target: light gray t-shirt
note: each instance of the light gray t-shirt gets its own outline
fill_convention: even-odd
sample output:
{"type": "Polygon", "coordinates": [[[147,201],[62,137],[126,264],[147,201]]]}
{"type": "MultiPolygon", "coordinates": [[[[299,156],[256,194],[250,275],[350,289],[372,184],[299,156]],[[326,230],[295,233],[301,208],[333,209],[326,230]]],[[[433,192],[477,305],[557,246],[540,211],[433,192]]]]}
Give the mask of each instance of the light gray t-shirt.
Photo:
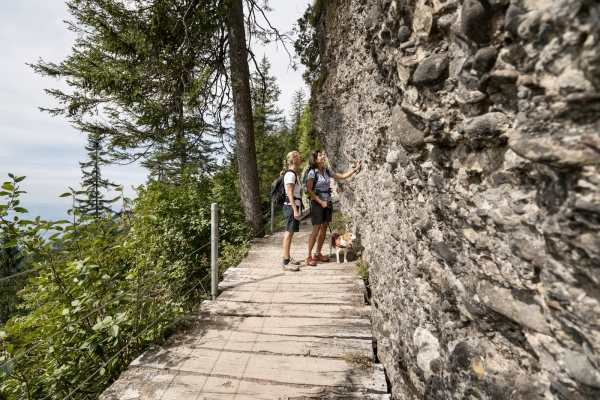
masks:
{"type": "Polygon", "coordinates": [[[291,205],[289,201],[289,197],[287,195],[287,190],[288,184],[294,184],[293,192],[293,196],[296,200],[294,201],[299,208],[301,204],[301,188],[297,176],[294,172],[290,171],[285,173],[284,178],[284,182],[286,190],[286,197],[284,205],[291,205]]]}
{"type": "Polygon", "coordinates": [[[321,200],[329,202],[333,200],[328,192],[330,187],[330,180],[334,173],[332,170],[324,168],[323,170],[323,174],[317,169],[310,169],[307,176],[307,180],[312,179],[315,179],[315,181],[313,184],[313,191],[318,190],[321,192],[318,196],[321,200]],[[315,175],[317,178],[316,180],[315,175]]]}

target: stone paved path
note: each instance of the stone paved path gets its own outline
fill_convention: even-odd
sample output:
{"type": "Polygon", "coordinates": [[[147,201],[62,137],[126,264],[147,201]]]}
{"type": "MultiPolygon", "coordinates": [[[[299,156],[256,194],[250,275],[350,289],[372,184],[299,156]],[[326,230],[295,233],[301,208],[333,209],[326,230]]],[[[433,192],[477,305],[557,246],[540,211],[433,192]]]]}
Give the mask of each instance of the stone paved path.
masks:
{"type": "MultiPolygon", "coordinates": [[[[281,267],[283,232],[256,242],[247,258],[236,269],[230,269],[220,287],[222,292],[215,302],[205,301],[199,308],[192,326],[170,338],[163,346],[152,348],[133,362],[121,378],[100,396],[101,400],[149,399],[153,400],[214,399],[390,399],[382,366],[369,361],[373,356],[370,309],[364,302],[365,287],[352,263],[338,264],[334,261],[311,267],[302,262],[300,272],[283,271],[281,267]]],[[[303,260],[310,225],[303,225],[300,232],[294,236],[291,256],[303,260]]]]}

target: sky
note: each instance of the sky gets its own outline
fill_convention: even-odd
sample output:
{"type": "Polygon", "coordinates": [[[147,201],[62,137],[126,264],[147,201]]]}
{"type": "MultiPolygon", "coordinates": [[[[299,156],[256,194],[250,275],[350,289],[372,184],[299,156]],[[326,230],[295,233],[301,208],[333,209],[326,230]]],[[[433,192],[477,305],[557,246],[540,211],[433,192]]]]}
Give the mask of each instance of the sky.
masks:
{"type": "MultiPolygon", "coordinates": [[[[28,193],[22,195],[21,204],[30,211],[29,218],[39,215],[47,219],[63,219],[70,206],[68,198],[59,198],[60,194],[67,192],[69,187],[79,190],[81,178],[80,162],[86,159],[86,135],[73,128],[65,117],[53,117],[41,111],[37,107],[52,108],[59,104],[43,90],[53,88],[69,90],[64,82],[37,75],[27,64],[35,64],[40,58],[48,62],[60,63],[70,52],[76,36],[68,30],[64,21],[71,19],[64,0],[0,0],[0,183],[9,180],[8,173],[27,177],[19,186],[28,193]]],[[[301,88],[308,92],[301,77],[302,67],[295,71],[291,68],[288,56],[281,45],[270,44],[266,47],[255,43],[252,50],[260,59],[264,53],[271,63],[271,75],[275,76],[282,92],[278,104],[288,115],[293,92],[301,88]]],[[[274,11],[268,14],[272,25],[283,31],[291,30],[295,23],[302,15],[311,0],[269,0],[269,5],[274,11]]],[[[146,182],[146,170],[136,165],[103,167],[102,172],[104,177],[124,186],[126,196],[135,197],[132,187],[146,182]]],[[[293,45],[288,45],[289,50],[293,53],[293,45]]]]}

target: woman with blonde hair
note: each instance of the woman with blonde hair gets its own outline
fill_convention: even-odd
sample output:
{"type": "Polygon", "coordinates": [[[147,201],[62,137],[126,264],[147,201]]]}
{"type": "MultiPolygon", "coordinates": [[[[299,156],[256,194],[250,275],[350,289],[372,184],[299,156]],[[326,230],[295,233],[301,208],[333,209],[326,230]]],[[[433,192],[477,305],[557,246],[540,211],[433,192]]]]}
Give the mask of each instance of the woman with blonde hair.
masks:
{"type": "Polygon", "coordinates": [[[301,188],[297,173],[298,169],[302,163],[302,156],[296,151],[290,151],[287,155],[283,163],[283,168],[280,175],[284,175],[284,183],[286,191],[286,199],[283,205],[283,212],[286,220],[285,227],[285,234],[283,244],[283,261],[282,268],[291,271],[299,271],[298,262],[292,259],[290,255],[291,244],[292,238],[295,232],[299,232],[300,214],[299,209],[301,202],[301,188]]]}

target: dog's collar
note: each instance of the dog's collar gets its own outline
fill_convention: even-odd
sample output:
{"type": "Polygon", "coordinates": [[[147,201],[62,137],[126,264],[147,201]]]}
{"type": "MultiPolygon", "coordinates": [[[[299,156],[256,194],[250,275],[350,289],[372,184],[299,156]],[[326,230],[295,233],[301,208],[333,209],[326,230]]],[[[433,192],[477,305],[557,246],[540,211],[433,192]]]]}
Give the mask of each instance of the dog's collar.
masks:
{"type": "Polygon", "coordinates": [[[346,248],[346,246],[341,245],[340,242],[340,236],[336,234],[333,234],[334,238],[335,246],[339,248],[346,248]]]}

